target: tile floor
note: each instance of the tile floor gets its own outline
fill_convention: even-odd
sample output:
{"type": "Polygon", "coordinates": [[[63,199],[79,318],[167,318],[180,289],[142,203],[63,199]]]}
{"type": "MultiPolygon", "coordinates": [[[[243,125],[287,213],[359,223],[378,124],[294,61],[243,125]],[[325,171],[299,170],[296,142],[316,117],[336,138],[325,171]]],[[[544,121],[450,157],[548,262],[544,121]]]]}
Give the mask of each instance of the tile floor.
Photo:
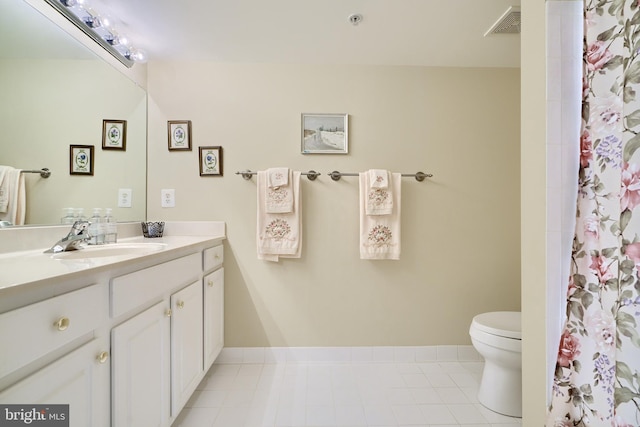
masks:
{"type": "Polygon", "coordinates": [[[172,427],[293,427],[312,426],[323,427],[390,426],[449,427],[455,426],[476,427],[521,427],[521,420],[492,413],[477,402],[476,394],[482,370],[482,362],[384,363],[380,362],[320,363],[286,363],[272,364],[214,364],[172,427]]]}

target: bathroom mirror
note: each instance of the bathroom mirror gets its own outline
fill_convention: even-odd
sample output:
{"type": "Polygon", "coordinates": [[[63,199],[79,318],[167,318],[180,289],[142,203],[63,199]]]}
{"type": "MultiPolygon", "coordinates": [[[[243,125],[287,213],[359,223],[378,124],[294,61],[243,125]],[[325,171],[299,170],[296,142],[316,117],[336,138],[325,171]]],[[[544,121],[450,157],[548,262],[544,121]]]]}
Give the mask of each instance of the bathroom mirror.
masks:
{"type": "Polygon", "coordinates": [[[107,63],[23,0],[0,1],[0,128],[2,132],[0,140],[0,164],[26,170],[48,168],[52,173],[48,179],[36,173],[25,173],[26,203],[26,225],[59,224],[65,208],[83,208],[85,216],[90,217],[92,208],[112,208],[117,221],[134,221],[146,219],[146,131],[147,101],[145,91],[111,65],[107,63]],[[93,146],[94,164],[92,174],[71,174],[71,149],[72,145],[93,146]],[[105,121],[126,121],[126,145],[118,149],[103,149],[103,123],[105,121]],[[129,207],[118,207],[120,190],[130,190],[129,207]]]}

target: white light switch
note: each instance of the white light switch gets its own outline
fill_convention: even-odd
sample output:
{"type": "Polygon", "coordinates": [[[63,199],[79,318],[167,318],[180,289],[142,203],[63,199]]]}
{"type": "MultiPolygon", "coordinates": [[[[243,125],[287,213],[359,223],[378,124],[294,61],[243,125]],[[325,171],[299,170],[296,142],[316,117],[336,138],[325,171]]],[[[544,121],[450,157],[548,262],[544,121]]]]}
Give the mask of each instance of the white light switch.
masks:
{"type": "Polygon", "coordinates": [[[118,192],[118,207],[125,208],[131,208],[132,206],[132,189],[119,189],[118,192]]]}
{"type": "Polygon", "coordinates": [[[173,189],[162,189],[161,192],[161,206],[164,207],[168,207],[170,208],[175,207],[175,190],[173,189]]]}

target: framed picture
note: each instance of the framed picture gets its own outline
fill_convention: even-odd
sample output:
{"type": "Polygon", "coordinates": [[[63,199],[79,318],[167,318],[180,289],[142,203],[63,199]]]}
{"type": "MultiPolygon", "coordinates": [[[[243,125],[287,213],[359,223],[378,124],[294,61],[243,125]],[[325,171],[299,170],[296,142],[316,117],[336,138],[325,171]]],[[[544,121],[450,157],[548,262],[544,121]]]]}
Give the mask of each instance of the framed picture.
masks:
{"type": "Polygon", "coordinates": [[[200,172],[200,176],[223,176],[223,150],[221,146],[209,146],[207,147],[199,147],[200,172]]]}
{"type": "Polygon", "coordinates": [[[126,150],[126,130],[127,124],[126,120],[103,120],[102,143],[102,149],[126,150]]]}
{"type": "Polygon", "coordinates": [[[70,145],[70,175],[94,175],[94,146],[88,145],[70,145]]]}
{"type": "Polygon", "coordinates": [[[348,153],[348,114],[302,114],[302,120],[301,153],[306,154],[320,153],[327,154],[344,154],[348,153]]]}
{"type": "Polygon", "coordinates": [[[191,123],[190,119],[185,121],[168,121],[168,148],[170,151],[179,150],[191,150],[191,123]]]}

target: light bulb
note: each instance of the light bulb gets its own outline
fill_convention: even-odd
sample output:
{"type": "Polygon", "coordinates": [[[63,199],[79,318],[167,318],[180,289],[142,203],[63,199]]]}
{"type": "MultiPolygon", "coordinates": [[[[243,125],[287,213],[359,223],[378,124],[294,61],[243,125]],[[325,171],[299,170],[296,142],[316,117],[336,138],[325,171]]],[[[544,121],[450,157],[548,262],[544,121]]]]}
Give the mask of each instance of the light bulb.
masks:
{"type": "Polygon", "coordinates": [[[138,63],[146,63],[148,59],[145,51],[140,49],[136,49],[132,48],[131,52],[131,56],[130,54],[132,60],[138,63]]]}

